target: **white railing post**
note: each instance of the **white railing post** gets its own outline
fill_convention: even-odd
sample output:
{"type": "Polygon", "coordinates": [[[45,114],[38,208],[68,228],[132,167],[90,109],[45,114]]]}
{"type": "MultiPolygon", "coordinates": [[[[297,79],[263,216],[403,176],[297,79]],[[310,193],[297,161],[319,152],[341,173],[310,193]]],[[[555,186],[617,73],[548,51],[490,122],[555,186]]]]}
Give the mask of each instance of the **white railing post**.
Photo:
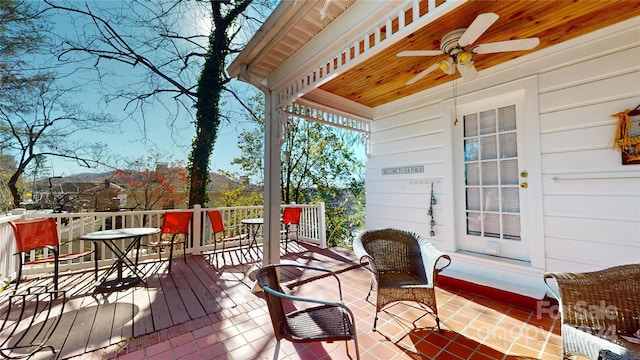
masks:
{"type": "MultiPolygon", "coordinates": [[[[17,256],[13,255],[17,252],[16,242],[14,237],[13,230],[8,223],[9,221],[21,219],[25,213],[25,209],[14,209],[9,217],[4,217],[0,223],[0,282],[10,281],[16,278],[17,274],[18,266],[17,256]]],[[[0,283],[0,288],[4,287],[4,284],[0,283]]]]}
{"type": "Polygon", "coordinates": [[[320,242],[319,246],[324,249],[327,248],[326,233],[325,209],[325,205],[324,202],[320,202],[318,205],[318,224],[317,222],[318,230],[318,237],[320,242]]]}
{"type": "Polygon", "coordinates": [[[200,204],[195,204],[193,208],[192,229],[192,247],[190,253],[193,254],[197,254],[201,252],[201,240],[203,232],[203,215],[202,217],[203,212],[200,204]]]}

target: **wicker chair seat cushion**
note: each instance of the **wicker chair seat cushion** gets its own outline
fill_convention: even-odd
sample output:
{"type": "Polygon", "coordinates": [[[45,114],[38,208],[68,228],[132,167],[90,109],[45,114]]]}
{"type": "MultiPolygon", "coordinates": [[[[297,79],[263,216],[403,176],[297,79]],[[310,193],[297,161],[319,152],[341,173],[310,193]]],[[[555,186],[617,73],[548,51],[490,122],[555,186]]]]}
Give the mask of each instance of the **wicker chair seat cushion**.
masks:
{"type": "Polygon", "coordinates": [[[421,288],[425,289],[433,287],[426,283],[422,278],[412,274],[404,273],[388,273],[384,274],[380,274],[378,279],[379,283],[379,288],[384,288],[395,287],[404,289],[417,288],[421,288]]]}
{"type": "Polygon", "coordinates": [[[584,329],[579,329],[571,325],[563,324],[561,330],[563,341],[564,353],[568,355],[580,355],[585,356],[591,359],[597,359],[601,350],[606,349],[612,351],[613,353],[620,354],[625,352],[624,348],[606,339],[594,335],[589,331],[584,331],[584,329]]]}
{"type": "Polygon", "coordinates": [[[286,317],[286,321],[288,325],[288,330],[285,326],[281,326],[283,338],[291,341],[302,342],[310,342],[329,339],[332,341],[345,341],[353,338],[353,331],[349,322],[349,316],[343,309],[331,306],[323,305],[304,309],[290,313],[286,317]]]}

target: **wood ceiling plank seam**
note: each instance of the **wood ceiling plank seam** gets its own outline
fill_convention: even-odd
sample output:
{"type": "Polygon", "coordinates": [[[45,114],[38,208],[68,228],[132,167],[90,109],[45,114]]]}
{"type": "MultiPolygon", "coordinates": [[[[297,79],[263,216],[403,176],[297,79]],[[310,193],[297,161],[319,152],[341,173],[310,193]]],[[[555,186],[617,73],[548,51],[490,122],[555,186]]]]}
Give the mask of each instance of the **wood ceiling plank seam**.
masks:
{"type": "MultiPolygon", "coordinates": [[[[390,41],[399,41],[405,36],[404,34],[419,28],[423,22],[431,22],[430,17],[438,18],[449,9],[455,9],[460,4],[454,0],[446,0],[443,4],[424,14],[407,26],[400,28],[393,33],[391,25],[394,19],[403,15],[408,10],[403,10],[379,23],[373,30],[375,33],[374,37],[376,42],[367,50],[362,54],[367,56],[367,52],[374,51],[383,46],[381,39],[383,30],[385,35],[384,42],[386,44],[390,41]]],[[[299,82],[294,79],[295,86],[290,85],[277,92],[278,106],[282,106],[307,92],[312,88],[320,86],[322,83],[330,80],[336,72],[349,70],[341,68],[346,66],[348,62],[341,64],[330,60],[330,68],[326,76],[302,88],[298,87],[299,82]]],[[[419,2],[413,1],[411,7],[419,6],[419,2]]],[[[333,59],[337,58],[341,59],[341,53],[333,57],[333,59]]],[[[360,42],[369,35],[364,35],[364,38],[356,40],[360,42]]],[[[316,66],[315,65],[314,70],[322,66],[316,66]]],[[[370,34],[372,32],[366,32],[366,34],[370,34]]]]}

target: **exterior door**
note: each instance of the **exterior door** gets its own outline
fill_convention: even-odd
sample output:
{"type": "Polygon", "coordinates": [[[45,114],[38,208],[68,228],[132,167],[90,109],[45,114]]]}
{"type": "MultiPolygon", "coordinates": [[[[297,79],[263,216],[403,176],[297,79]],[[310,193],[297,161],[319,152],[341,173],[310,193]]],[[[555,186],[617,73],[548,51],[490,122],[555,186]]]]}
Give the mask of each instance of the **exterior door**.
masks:
{"type": "Polygon", "coordinates": [[[530,255],[527,239],[523,237],[521,220],[526,216],[527,176],[524,164],[524,139],[520,131],[523,116],[522,109],[522,99],[516,95],[458,107],[458,122],[454,131],[456,151],[455,171],[456,181],[458,250],[490,255],[511,259],[529,261],[530,255]]]}

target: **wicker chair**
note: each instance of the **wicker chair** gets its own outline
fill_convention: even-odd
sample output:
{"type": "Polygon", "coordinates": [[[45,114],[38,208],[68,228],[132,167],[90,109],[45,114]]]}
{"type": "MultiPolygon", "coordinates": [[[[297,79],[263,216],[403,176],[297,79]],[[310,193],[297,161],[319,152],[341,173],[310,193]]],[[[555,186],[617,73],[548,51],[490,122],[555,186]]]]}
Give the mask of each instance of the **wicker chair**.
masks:
{"type": "Polygon", "coordinates": [[[342,294],[340,281],[335,272],[329,270],[293,264],[277,264],[265,266],[257,271],[256,276],[258,284],[264,291],[277,343],[274,354],[274,359],[278,358],[281,338],[294,342],[301,343],[321,341],[346,341],[353,340],[355,345],[356,359],[360,359],[354,316],[350,309],[342,303],[342,294]],[[337,281],[340,302],[336,302],[307,298],[286,294],[280,286],[276,268],[288,268],[303,269],[323,272],[334,277],[337,281]],[[309,305],[290,312],[285,311],[285,299],[288,307],[294,303],[299,306],[309,305]]]}
{"type": "Polygon", "coordinates": [[[617,335],[630,335],[640,328],[640,264],[632,264],[613,267],[598,271],[578,273],[560,272],[544,274],[544,280],[549,290],[559,301],[562,324],[561,330],[562,334],[563,354],[565,359],[573,355],[583,355],[595,360],[600,355],[612,353],[625,356],[620,358],[625,360],[629,356],[640,359],[640,346],[622,339],[617,335]],[[553,278],[557,284],[558,294],[548,281],[553,278]]]}
{"type": "Polygon", "coordinates": [[[361,264],[368,262],[372,277],[371,287],[366,298],[367,300],[375,286],[376,293],[376,311],[373,326],[375,332],[379,312],[388,304],[400,301],[413,301],[427,306],[435,317],[437,326],[440,331],[440,320],[438,316],[435,291],[435,282],[437,274],[452,263],[450,257],[436,249],[429,240],[417,234],[397,229],[366,230],[357,236],[353,244],[354,251],[361,264]],[[438,269],[437,264],[442,258],[448,262],[438,269]]]}

